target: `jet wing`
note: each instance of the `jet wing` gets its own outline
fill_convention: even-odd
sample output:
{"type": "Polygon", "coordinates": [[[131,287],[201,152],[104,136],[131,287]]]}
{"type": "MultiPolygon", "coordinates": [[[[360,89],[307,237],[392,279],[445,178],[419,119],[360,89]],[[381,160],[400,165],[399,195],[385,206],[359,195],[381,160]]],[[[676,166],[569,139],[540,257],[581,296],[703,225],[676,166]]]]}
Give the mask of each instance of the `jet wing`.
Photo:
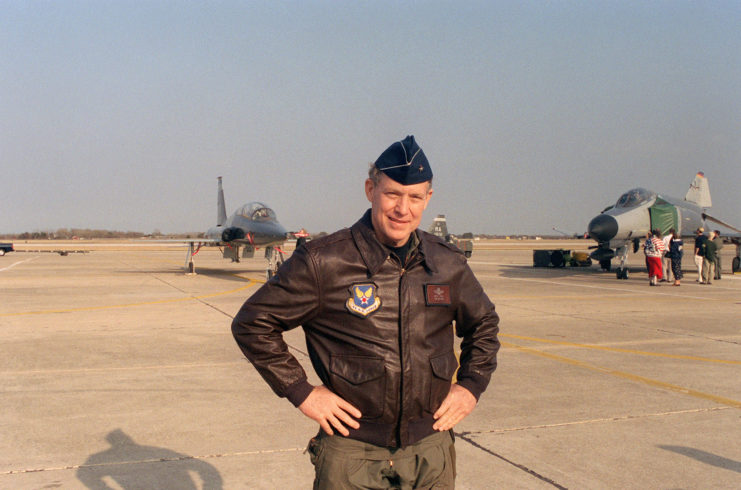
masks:
{"type": "Polygon", "coordinates": [[[729,229],[733,230],[739,233],[741,233],[741,229],[732,226],[722,221],[707,214],[703,213],[703,218],[708,221],[714,222],[729,229]]]}

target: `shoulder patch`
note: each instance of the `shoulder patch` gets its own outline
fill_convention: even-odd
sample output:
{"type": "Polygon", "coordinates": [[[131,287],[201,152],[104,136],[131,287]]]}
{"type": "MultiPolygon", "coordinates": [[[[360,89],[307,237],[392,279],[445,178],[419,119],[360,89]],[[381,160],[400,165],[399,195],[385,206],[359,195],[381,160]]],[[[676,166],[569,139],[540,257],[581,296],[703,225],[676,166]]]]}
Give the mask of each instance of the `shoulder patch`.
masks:
{"type": "Polygon", "coordinates": [[[346,307],[350,313],[360,317],[365,318],[379,309],[381,305],[381,299],[377,293],[377,286],[372,283],[362,283],[360,284],[354,284],[349,288],[350,296],[346,303],[346,307]]]}

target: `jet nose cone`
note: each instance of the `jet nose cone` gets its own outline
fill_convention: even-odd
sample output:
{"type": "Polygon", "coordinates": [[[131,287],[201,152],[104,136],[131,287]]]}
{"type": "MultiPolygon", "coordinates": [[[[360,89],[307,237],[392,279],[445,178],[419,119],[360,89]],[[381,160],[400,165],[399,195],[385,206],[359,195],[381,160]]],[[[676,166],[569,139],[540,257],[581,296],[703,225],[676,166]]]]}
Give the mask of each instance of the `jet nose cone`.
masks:
{"type": "Polygon", "coordinates": [[[588,233],[591,238],[601,243],[609,241],[617,235],[618,229],[618,221],[612,216],[604,214],[601,214],[591,220],[588,226],[588,233]]]}

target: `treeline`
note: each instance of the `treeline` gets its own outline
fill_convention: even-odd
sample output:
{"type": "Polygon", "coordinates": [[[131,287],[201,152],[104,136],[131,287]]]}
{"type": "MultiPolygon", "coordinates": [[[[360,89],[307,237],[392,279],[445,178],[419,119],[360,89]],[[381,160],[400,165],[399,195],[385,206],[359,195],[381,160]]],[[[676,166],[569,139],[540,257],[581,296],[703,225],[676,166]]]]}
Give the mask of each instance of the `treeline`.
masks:
{"type": "Polygon", "coordinates": [[[164,234],[157,230],[150,234],[139,232],[127,231],[85,229],[72,229],[62,228],[55,231],[41,231],[25,232],[17,234],[0,234],[0,238],[4,239],[19,240],[69,240],[80,239],[84,240],[95,239],[128,239],[153,238],[196,238],[201,236],[201,233],[164,234]]]}

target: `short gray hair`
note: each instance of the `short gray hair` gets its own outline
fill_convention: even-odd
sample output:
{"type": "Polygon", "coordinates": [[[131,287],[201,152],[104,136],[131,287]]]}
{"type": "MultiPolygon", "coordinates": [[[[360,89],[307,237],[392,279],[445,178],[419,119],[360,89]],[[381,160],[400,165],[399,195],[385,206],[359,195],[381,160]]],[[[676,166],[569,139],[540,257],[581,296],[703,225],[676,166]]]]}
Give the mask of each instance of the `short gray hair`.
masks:
{"type": "MultiPolygon", "coordinates": [[[[378,185],[380,181],[380,176],[382,172],[372,161],[369,165],[368,178],[372,181],[374,185],[378,185]]],[[[428,190],[432,188],[432,178],[428,182],[428,190]]]]}

